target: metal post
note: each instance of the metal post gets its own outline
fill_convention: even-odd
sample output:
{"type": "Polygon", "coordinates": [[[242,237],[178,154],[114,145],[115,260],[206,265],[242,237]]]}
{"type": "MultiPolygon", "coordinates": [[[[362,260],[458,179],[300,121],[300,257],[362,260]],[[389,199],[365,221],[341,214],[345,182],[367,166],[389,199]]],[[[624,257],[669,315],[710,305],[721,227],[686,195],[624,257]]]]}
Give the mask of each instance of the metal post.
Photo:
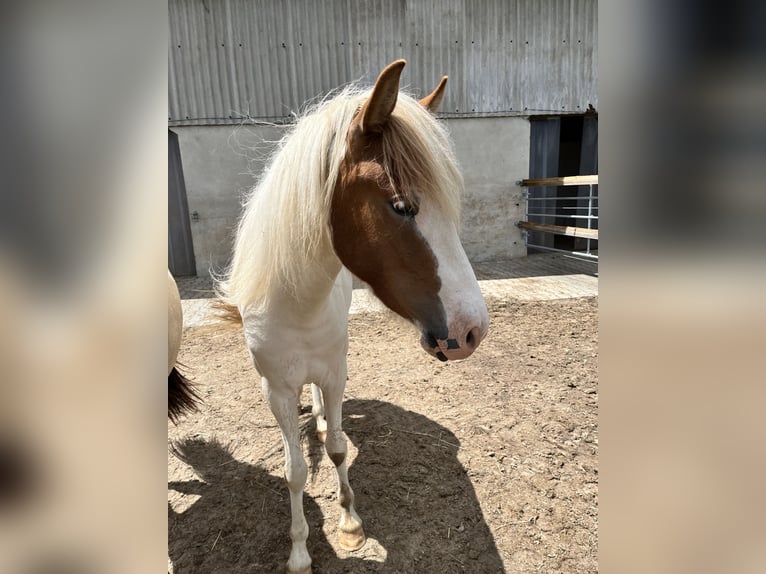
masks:
{"type": "MultiPolygon", "coordinates": [[[[591,221],[590,216],[593,215],[593,183],[588,184],[588,229],[592,228],[591,227],[591,221]]],[[[585,239],[585,252],[590,256],[590,239],[585,239]]]]}

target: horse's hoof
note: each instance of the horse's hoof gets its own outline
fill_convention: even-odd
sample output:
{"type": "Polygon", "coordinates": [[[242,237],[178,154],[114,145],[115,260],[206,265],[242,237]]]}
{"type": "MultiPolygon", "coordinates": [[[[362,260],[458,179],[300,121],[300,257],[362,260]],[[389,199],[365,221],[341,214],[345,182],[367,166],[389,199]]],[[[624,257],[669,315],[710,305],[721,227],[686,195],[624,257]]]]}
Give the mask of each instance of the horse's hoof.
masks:
{"type": "Polygon", "coordinates": [[[347,551],[355,551],[360,549],[365,545],[366,539],[362,526],[351,532],[340,531],[339,536],[339,544],[341,548],[347,551]]]}
{"type": "Polygon", "coordinates": [[[326,442],[326,438],[327,434],[326,431],[317,431],[317,437],[319,441],[323,444],[326,442]]]}
{"type": "Polygon", "coordinates": [[[308,567],[298,570],[293,570],[288,567],[286,571],[286,574],[312,574],[312,570],[310,564],[308,567]]]}

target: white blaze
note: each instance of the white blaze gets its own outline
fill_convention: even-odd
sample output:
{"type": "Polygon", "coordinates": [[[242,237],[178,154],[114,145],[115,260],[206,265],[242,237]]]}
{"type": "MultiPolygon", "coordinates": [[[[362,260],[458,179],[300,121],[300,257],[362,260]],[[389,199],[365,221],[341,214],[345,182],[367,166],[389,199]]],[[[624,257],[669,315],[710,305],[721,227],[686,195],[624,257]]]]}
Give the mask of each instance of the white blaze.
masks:
{"type": "Polygon", "coordinates": [[[489,318],[486,305],[474,273],[461,244],[457,230],[454,224],[437,206],[429,205],[429,200],[424,198],[415,220],[421,233],[427,241],[438,262],[437,270],[441,283],[439,295],[445,310],[450,339],[455,339],[461,344],[461,350],[446,355],[450,358],[464,358],[471,353],[466,354],[465,339],[468,332],[474,329],[476,339],[474,347],[483,339],[487,332],[489,324],[489,318]]]}

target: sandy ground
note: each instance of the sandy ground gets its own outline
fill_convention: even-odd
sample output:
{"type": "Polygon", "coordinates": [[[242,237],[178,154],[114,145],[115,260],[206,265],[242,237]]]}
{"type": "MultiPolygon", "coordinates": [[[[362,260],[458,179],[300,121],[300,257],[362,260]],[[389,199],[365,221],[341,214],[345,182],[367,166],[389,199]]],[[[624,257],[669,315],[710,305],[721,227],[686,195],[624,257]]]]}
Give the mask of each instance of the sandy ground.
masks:
{"type": "MultiPolygon", "coordinates": [[[[423,353],[413,329],[389,314],[360,312],[350,317],[349,379],[344,406],[344,429],[349,437],[350,479],[369,540],[363,549],[349,554],[338,547],[336,526],[339,517],[334,468],[314,436],[308,388],[303,397],[304,446],[310,470],[303,507],[310,527],[309,546],[315,573],[366,572],[414,573],[597,572],[598,435],[597,422],[597,297],[524,302],[508,297],[488,299],[492,324],[489,337],[469,360],[442,364],[423,353]]],[[[205,399],[200,412],[187,417],[177,426],[169,424],[168,495],[170,569],[176,573],[282,573],[289,551],[289,501],[283,477],[283,454],[278,428],[264,401],[239,328],[206,325],[186,330],[180,358],[205,399]]]]}

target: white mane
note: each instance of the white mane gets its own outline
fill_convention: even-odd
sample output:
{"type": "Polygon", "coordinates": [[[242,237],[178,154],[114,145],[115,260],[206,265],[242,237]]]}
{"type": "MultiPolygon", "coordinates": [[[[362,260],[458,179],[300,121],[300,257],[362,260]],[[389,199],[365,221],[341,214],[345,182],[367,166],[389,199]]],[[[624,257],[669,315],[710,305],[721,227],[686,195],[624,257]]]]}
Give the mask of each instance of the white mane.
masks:
{"type": "MultiPolygon", "coordinates": [[[[355,115],[372,91],[350,86],[331,99],[325,99],[310,109],[281,140],[268,166],[244,203],[244,212],[237,229],[232,260],[224,280],[218,281],[217,292],[224,303],[238,307],[241,312],[264,301],[275,287],[294,291],[299,282],[301,274],[323,249],[332,248],[330,232],[330,206],[340,166],[346,154],[346,136],[355,115]]],[[[404,195],[431,194],[456,223],[459,217],[462,181],[444,128],[411,97],[400,93],[393,115],[383,134],[384,165],[398,191],[404,195]]]]}

